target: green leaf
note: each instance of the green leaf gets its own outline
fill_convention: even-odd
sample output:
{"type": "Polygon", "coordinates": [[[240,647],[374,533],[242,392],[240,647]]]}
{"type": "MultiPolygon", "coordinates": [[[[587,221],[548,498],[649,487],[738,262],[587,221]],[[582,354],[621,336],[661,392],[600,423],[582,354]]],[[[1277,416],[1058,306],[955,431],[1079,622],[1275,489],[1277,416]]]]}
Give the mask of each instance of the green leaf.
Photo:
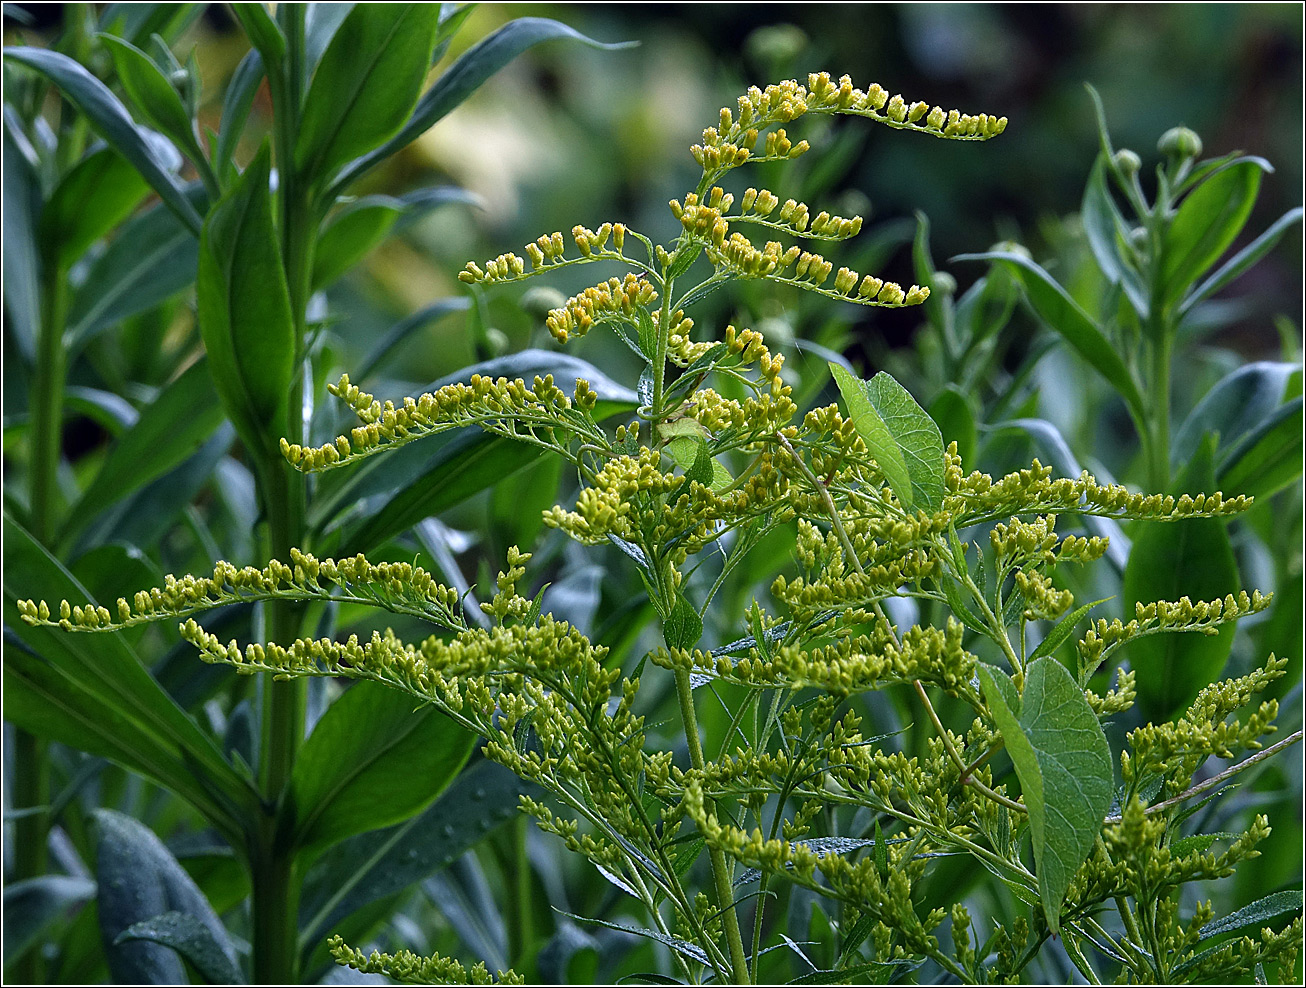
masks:
{"type": "Polygon", "coordinates": [[[1255,264],[1275,247],[1288,228],[1302,220],[1303,208],[1295,207],[1284,214],[1251,243],[1239,251],[1186,296],[1177,313],[1181,317],[1195,305],[1219,291],[1255,264]]]}
{"type": "Polygon", "coordinates": [[[192,232],[198,234],[202,225],[200,217],[186,195],[183,186],[161,158],[144,131],[138,127],[121,103],[105,85],[73,59],[52,50],[28,47],[5,47],[4,57],[29,66],[47,77],[85,116],[92,128],[137,169],[164,202],[192,232]]]}
{"type": "Polygon", "coordinates": [[[703,630],[703,622],[696,609],[683,595],[677,594],[676,601],[670,613],[663,622],[663,633],[666,644],[670,648],[690,649],[700,640],[703,630]]]}
{"type": "Polygon", "coordinates": [[[29,362],[35,359],[36,342],[40,333],[40,299],[41,261],[37,235],[42,203],[39,180],[31,163],[19,148],[10,131],[10,122],[6,114],[3,137],[3,289],[6,327],[10,330],[19,351],[29,362]]]}
{"type": "Polygon", "coordinates": [[[931,403],[929,409],[930,416],[937,424],[945,447],[949,442],[956,441],[963,464],[970,464],[974,461],[977,438],[977,431],[974,417],[969,401],[961,388],[948,382],[931,403]]]}
{"type": "Polygon", "coordinates": [[[1232,494],[1244,494],[1258,498],[1269,497],[1302,475],[1303,399],[1299,396],[1282,406],[1247,435],[1226,455],[1219,468],[1218,482],[1222,489],[1232,494]]]}
{"type": "Polygon", "coordinates": [[[5,669],[6,718],[37,735],[59,740],[114,759],[185,797],[230,838],[240,833],[236,820],[254,809],[256,796],[223,759],[214,743],[154,681],[121,633],[87,634],[26,626],[17,615],[16,599],[90,601],[90,596],[53,557],[5,513],[3,537],[5,570],[22,578],[4,580],[6,639],[5,669]]]}
{"type": "Polygon", "coordinates": [[[1106,181],[1106,156],[1099,154],[1085,189],[1080,215],[1088,242],[1098,265],[1111,284],[1120,284],[1139,317],[1146,317],[1150,306],[1146,290],[1135,266],[1132,249],[1129,245],[1129,228],[1109,192],[1106,181]]]}
{"type": "Polygon", "coordinates": [[[229,5],[232,13],[241,25],[252,45],[260,54],[264,63],[274,68],[279,66],[287,51],[286,40],[280,28],[263,3],[233,3],[229,5]]]}
{"type": "Polygon", "coordinates": [[[944,489],[944,449],[940,429],[905,388],[886,372],[877,373],[869,382],[858,379],[840,365],[830,361],[829,366],[858,431],[898,498],[907,509],[920,508],[932,513],[941,507],[944,489]]]}
{"type": "Polygon", "coordinates": [[[181,98],[161,69],[141,50],[121,39],[109,34],[99,34],[99,39],[108,49],[123,87],[134,106],[149,123],[167,136],[195,161],[201,156],[192,119],[181,98]]]}
{"type": "Polygon", "coordinates": [[[87,156],[60,180],[44,209],[41,218],[41,238],[46,246],[46,257],[59,268],[65,269],[85,253],[87,249],[129,216],[150,190],[135,168],[112,149],[102,148],[87,156]]]}
{"type": "Polygon", "coordinates": [[[100,30],[112,33],[137,45],[143,44],[157,33],[167,42],[173,41],[204,13],[205,5],[196,3],[152,3],[125,2],[106,5],[98,25],[100,30]]]}
{"type": "Polygon", "coordinates": [[[335,213],[322,230],[315,249],[312,282],[313,289],[317,290],[331,284],[348,270],[386,237],[404,211],[405,205],[402,201],[387,196],[376,195],[361,198],[335,213]]]}
{"type": "Polygon", "coordinates": [[[399,131],[416,103],[429,67],[440,9],[432,4],[360,4],[351,11],[334,35],[317,67],[307,93],[295,150],[296,166],[313,180],[321,180],[346,162],[376,148],[399,131]]]}
{"type": "Polygon", "coordinates": [[[1183,200],[1170,226],[1163,246],[1161,276],[1165,305],[1176,303],[1233,242],[1246,223],[1256,199],[1264,164],[1255,160],[1246,160],[1219,171],[1199,185],[1183,200]]]}
{"type": "Polygon", "coordinates": [[[541,791],[495,763],[481,761],[462,773],[426,811],[394,827],[354,837],[325,851],[306,881],[300,913],[300,950],[311,954],[323,937],[347,917],[366,906],[409,887],[453,862],[503,824],[517,817],[519,797],[524,792],[538,797],[541,791]]]}
{"type": "Polygon", "coordinates": [[[189,913],[172,909],[152,918],[134,923],[117,935],[113,942],[114,947],[134,941],[145,941],[171,948],[191,963],[210,984],[235,984],[244,982],[231,954],[230,942],[224,947],[205,923],[189,913]]]}
{"type": "Polygon", "coordinates": [[[1270,894],[1226,916],[1211,922],[1202,927],[1199,934],[1201,941],[1247,926],[1263,924],[1266,920],[1288,913],[1300,912],[1303,908],[1303,894],[1301,890],[1287,890],[1270,894]]]}
{"type": "Polygon", "coordinates": [[[683,435],[671,439],[665,446],[666,451],[683,471],[687,480],[695,481],[714,490],[721,490],[727,487],[733,482],[733,478],[725,467],[712,457],[708,444],[702,437],[683,435]]]}
{"type": "Polygon", "coordinates": [[[1217,458],[1221,458],[1248,433],[1260,426],[1278,410],[1286,395],[1291,376],[1302,372],[1300,365],[1284,362],[1258,361],[1241,366],[1220,380],[1198,403],[1179,428],[1172,443],[1171,463],[1180,464],[1189,461],[1206,433],[1219,434],[1217,458]]]}
{"type": "Polygon", "coordinates": [[[222,409],[217,402],[206,361],[198,360],[189,367],[142,410],[136,424],[120,437],[104,460],[98,472],[69,514],[68,528],[61,536],[61,541],[76,533],[100,511],[170,471],[195,453],[223,421],[222,409]]]}
{"type": "Polygon", "coordinates": [[[1001,264],[1013,274],[1023,287],[1027,298],[1038,317],[1058,334],[1114,387],[1138,418],[1144,416],[1144,404],[1133,377],[1117,350],[1091,318],[1045,270],[1030,259],[1017,253],[997,251],[985,253],[961,255],[953,260],[984,260],[1001,264]]]}
{"type": "MultiPolygon", "coordinates": [[[[1125,615],[1133,615],[1135,602],[1147,603],[1160,599],[1177,602],[1184,595],[1195,601],[1221,598],[1240,589],[1238,569],[1224,520],[1217,518],[1190,518],[1177,521],[1145,523],[1134,543],[1124,574],[1122,593],[1125,615]]],[[[1158,634],[1138,639],[1126,644],[1144,715],[1155,720],[1166,719],[1187,705],[1201,688],[1216,680],[1232,648],[1234,627],[1226,623],[1214,637],[1195,632],[1158,634]]],[[[1174,482],[1172,493],[1213,493],[1216,489],[1213,472],[1214,439],[1208,436],[1199,446],[1182,475],[1174,482]]]]}
{"type": "Polygon", "coordinates": [[[66,338],[70,350],[76,350],[100,333],[135,315],[153,308],[195,281],[198,258],[198,239],[168,209],[160,205],[134,217],[124,224],[104,252],[94,259],[84,281],[75,288],[68,316],[66,338]]]}
{"type": "Polygon", "coordinates": [[[400,822],[427,806],[457,774],[470,753],[476,738],[429,705],[414,712],[412,696],[378,684],[364,682],[353,685],[328,708],[296,758],[290,786],[296,809],[296,841],[309,853],[355,834],[400,822]]]}
{"type": "Polygon", "coordinates": [[[1026,667],[1024,696],[1016,701],[1014,685],[1003,671],[982,663],[977,666],[984,695],[1012,759],[1029,815],[1040,895],[1049,926],[1057,933],[1062,904],[1073,875],[1093,847],[1112,799],[1113,771],[1110,750],[1097,718],[1071,674],[1055,658],[1047,657],[1031,661],[1026,667]]]}
{"type": "Polygon", "coordinates": [[[258,50],[250,50],[243,58],[228,82],[223,101],[221,121],[212,159],[221,182],[224,187],[235,173],[234,155],[260,85],[265,75],[262,58],[258,50]]]}
{"type": "Polygon", "coordinates": [[[568,26],[546,18],[524,17],[511,21],[463,53],[421,98],[401,130],[383,145],[348,165],[331,188],[333,195],[376,165],[410,143],[459,105],[486,80],[524,51],[542,42],[563,38],[575,40],[590,46],[609,50],[629,47],[629,44],[605,44],[592,40],[568,26]]]}
{"type": "Polygon", "coordinates": [[[186,913],[209,933],[215,951],[226,960],[229,969],[235,970],[235,952],[227,933],[207,899],[156,835],[141,823],[124,814],[105,809],[93,810],[97,833],[96,852],[96,876],[99,888],[98,916],[108,964],[116,983],[161,984],[182,984],[188,982],[180,958],[170,947],[144,940],[118,941],[118,936],[136,924],[153,919],[171,911],[186,913]]]}
{"type": "Polygon", "coordinates": [[[42,936],[58,919],[78,909],[96,895],[96,882],[79,876],[50,874],[6,884],[3,893],[3,961],[6,968],[42,940],[42,936]]]}
{"type": "Polygon", "coordinates": [[[465,295],[437,300],[421,309],[392,326],[371,348],[360,364],[351,373],[351,377],[360,382],[365,381],[390,352],[417,330],[450,313],[467,310],[471,302],[465,295]]]}
{"type": "Polygon", "coordinates": [[[267,144],[233,187],[213,208],[204,225],[201,241],[197,290],[200,330],[209,358],[209,366],[221,403],[248,448],[266,452],[284,431],[296,344],[288,288],[282,264],[269,187],[270,153],[267,144]]]}

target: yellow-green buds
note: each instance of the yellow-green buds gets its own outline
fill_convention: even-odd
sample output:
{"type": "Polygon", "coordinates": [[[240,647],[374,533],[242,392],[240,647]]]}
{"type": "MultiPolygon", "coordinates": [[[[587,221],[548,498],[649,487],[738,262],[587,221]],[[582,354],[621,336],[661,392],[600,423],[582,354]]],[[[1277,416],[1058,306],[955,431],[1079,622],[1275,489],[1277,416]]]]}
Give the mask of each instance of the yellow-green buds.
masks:
{"type": "Polygon", "coordinates": [[[1138,154],[1128,148],[1123,148],[1116,151],[1112,160],[1117,170],[1126,178],[1130,178],[1137,174],[1141,167],[1141,160],[1138,154]]]}

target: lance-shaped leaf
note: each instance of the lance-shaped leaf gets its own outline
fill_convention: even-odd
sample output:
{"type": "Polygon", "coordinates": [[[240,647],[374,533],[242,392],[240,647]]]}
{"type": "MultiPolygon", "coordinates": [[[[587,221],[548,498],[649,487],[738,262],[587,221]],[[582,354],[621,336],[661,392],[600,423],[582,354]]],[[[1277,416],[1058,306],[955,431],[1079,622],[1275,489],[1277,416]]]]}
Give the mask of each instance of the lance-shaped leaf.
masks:
{"type": "Polygon", "coordinates": [[[41,236],[45,249],[45,256],[61,268],[65,268],[84,254],[88,248],[129,216],[149,191],[141,175],[124,159],[110,148],[102,148],[87,156],[62,178],[42,212],[41,221],[41,236]]]}
{"type": "Polygon", "coordinates": [[[1069,671],[1051,656],[1035,660],[1026,667],[1024,696],[1018,696],[1013,682],[1002,670],[980,663],[978,670],[984,696],[1012,759],[1029,817],[1040,895],[1050,928],[1058,932],[1061,907],[1072,877],[1093,846],[1111,802],[1113,773],[1110,750],[1099,722],[1069,671]]]}
{"type": "Polygon", "coordinates": [[[288,288],[281,260],[269,186],[270,152],[266,145],[239,180],[211,211],[202,232],[197,286],[200,328],[218,394],[243,441],[252,448],[264,449],[283,433],[296,344],[288,288]]]}
{"type": "Polygon", "coordinates": [[[1167,233],[1162,258],[1162,279],[1166,303],[1175,302],[1228,248],[1245,225],[1256,199],[1262,173],[1269,168],[1261,158],[1235,162],[1213,174],[1194,189],[1182,202],[1167,233]]]}
{"type": "Polygon", "coordinates": [[[439,7],[432,4],[360,4],[350,12],[333,36],[315,72],[307,94],[295,152],[296,165],[313,179],[323,177],[340,165],[377,147],[397,132],[409,116],[419,96],[429,65],[438,23],[439,7]]]}
{"type": "Polygon", "coordinates": [[[34,359],[40,324],[40,255],[37,232],[42,205],[39,180],[31,163],[19,147],[10,129],[11,122],[6,115],[3,137],[3,293],[7,327],[12,330],[13,338],[19,350],[29,361],[34,359]]]}
{"type": "Polygon", "coordinates": [[[122,104],[106,86],[76,61],[55,51],[30,47],[9,47],[4,50],[4,57],[20,62],[45,75],[83,113],[93,129],[137,169],[169,208],[195,233],[202,227],[200,217],[186,195],[182,185],[162,158],[147,132],[138,127],[122,104]]]}
{"type": "Polygon", "coordinates": [[[868,381],[859,380],[841,365],[831,362],[829,366],[858,432],[898,498],[907,509],[919,508],[931,512],[940,510],[944,491],[944,448],[940,428],[904,387],[884,371],[868,381]]]}

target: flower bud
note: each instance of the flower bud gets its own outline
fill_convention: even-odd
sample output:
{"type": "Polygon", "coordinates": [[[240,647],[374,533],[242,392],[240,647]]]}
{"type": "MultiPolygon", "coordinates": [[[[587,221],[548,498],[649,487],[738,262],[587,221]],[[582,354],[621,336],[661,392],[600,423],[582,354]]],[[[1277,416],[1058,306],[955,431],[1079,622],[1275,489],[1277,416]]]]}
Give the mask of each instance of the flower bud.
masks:
{"type": "Polygon", "coordinates": [[[1141,167],[1141,159],[1135,152],[1129,149],[1120,149],[1115,154],[1113,158],[1114,165],[1126,178],[1130,178],[1138,173],[1141,167]]]}
{"type": "Polygon", "coordinates": [[[1167,158],[1185,160],[1196,158],[1202,153],[1203,146],[1200,137],[1192,130],[1186,127],[1175,127],[1165,132],[1157,143],[1158,151],[1167,158]]]}

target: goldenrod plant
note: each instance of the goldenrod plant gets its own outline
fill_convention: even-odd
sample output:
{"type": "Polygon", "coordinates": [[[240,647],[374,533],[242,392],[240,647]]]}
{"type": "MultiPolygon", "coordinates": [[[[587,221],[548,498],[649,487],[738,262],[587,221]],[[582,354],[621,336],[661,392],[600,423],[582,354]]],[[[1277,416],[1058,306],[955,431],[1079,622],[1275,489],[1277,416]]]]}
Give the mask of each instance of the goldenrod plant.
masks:
{"type": "MultiPolygon", "coordinates": [[[[1256,853],[1273,823],[1258,813],[1236,832],[1189,832],[1188,821],[1247,770],[1300,739],[1300,731],[1273,741],[1278,702],[1262,695],[1289,665],[1274,655],[1204,688],[1173,717],[1114,731],[1138,700],[1137,642],[1179,635],[1198,640],[1269,607],[1271,596],[1238,590],[1212,599],[1143,600],[1112,620],[1105,601],[1078,600],[1062,574],[1101,563],[1111,545],[1084,520],[1126,521],[1163,533],[1198,519],[1216,525],[1251,508],[1252,498],[1195,481],[1192,490],[1144,492],[1033,464],[998,477],[970,468],[909,391],[884,371],[863,380],[842,362],[829,365],[840,401],[805,409],[796,404],[783,359],[754,328],[699,328],[690,312],[709,293],[746,279],[872,309],[920,305],[932,291],[840,267],[808,245],[856,237],[864,224],[735,180],[737,170],[811,152],[792,130],[810,116],[844,115],[938,139],[984,141],[1004,133],[1005,117],[957,112],[820,73],[745,92],[690,149],[702,172],[696,188],[669,204],[680,230],[663,245],[615,219],[548,235],[460,274],[474,294],[581,265],[600,265],[606,278],[549,311],[545,325],[560,345],[597,331],[615,333],[644,367],[633,390],[596,377],[470,375],[413,398],[379,400],[343,376],[330,388],[359,424],[317,445],[296,431],[281,438],[279,456],[299,473],[330,475],[467,425],[561,459],[577,478],[575,502],[546,509],[543,523],[584,547],[615,547],[638,576],[657,615],[662,640],[629,661],[549,610],[529,552],[514,546],[483,602],[408,562],[321,558],[294,544],[261,569],[218,562],[210,575],[177,577],[108,606],[83,599],[15,602],[24,623],[69,633],[121,634],[140,624],[173,619],[202,660],[287,684],[320,677],[376,682],[403,698],[384,717],[436,716],[483,740],[482,754],[530,784],[519,806],[571,853],[584,857],[641,920],[567,917],[658,943],[671,964],[648,979],[743,984],[769,980],[775,951],[808,962],[797,983],[1021,980],[1046,951],[1059,951],[1088,983],[1295,979],[1302,937],[1300,891],[1276,892],[1219,917],[1193,883],[1226,877],[1256,853]],[[306,603],[372,605],[430,627],[429,637],[302,635],[272,621],[268,637],[242,642],[206,629],[204,612],[252,601],[289,614],[306,603]],[[795,569],[767,577],[731,633],[710,619],[720,589],[774,532],[791,533],[795,569]],[[981,912],[930,884],[931,873],[960,860],[989,875],[1015,908],[981,912]],[[867,714],[866,698],[879,693],[910,708],[911,725],[886,735],[867,714]],[[792,926],[774,903],[803,893],[828,903],[824,925],[792,926]],[[669,690],[678,718],[670,727],[648,721],[669,690]]],[[[332,935],[329,950],[340,964],[412,983],[521,983],[523,975],[441,956],[370,952],[332,935]]],[[[323,840],[309,778],[282,820],[294,847],[323,840]]],[[[223,813],[223,793],[201,791],[223,813]]],[[[417,775],[392,783],[421,790],[417,775]]]]}

